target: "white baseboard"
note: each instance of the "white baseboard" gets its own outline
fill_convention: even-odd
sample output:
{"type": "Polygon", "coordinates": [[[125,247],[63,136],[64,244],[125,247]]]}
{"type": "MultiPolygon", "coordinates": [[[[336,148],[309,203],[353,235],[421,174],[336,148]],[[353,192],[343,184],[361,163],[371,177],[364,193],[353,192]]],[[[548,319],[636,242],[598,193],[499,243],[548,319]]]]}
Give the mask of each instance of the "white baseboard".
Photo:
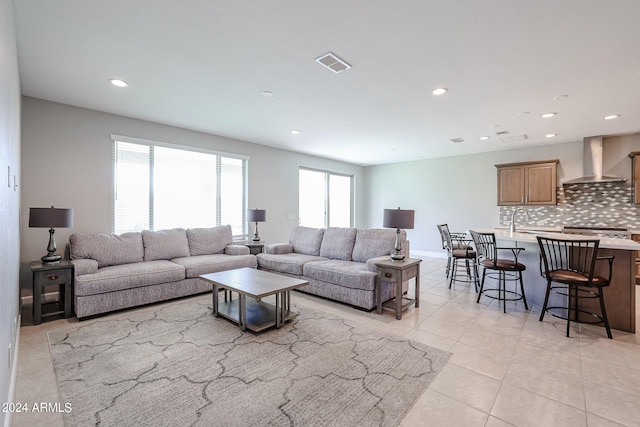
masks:
{"type": "Polygon", "coordinates": [[[415,250],[411,250],[411,255],[414,255],[427,257],[438,258],[442,258],[446,259],[447,258],[447,254],[442,252],[435,252],[425,251],[415,250]]]}
{"type": "MultiPolygon", "coordinates": [[[[18,355],[20,336],[21,315],[19,313],[15,334],[15,339],[13,351],[11,368],[9,389],[8,398],[8,402],[14,402],[15,391],[17,378],[18,364],[18,355]]],[[[10,427],[12,418],[12,412],[7,410],[4,422],[4,427],[10,427]]]]}

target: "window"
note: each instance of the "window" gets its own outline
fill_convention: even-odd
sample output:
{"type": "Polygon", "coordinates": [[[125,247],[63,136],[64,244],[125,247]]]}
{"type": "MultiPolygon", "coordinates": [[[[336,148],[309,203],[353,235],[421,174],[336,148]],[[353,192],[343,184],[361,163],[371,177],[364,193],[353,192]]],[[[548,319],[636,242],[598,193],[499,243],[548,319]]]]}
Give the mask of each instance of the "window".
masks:
{"type": "Polygon", "coordinates": [[[231,224],[233,236],[242,236],[246,234],[246,196],[247,158],[201,150],[170,146],[158,143],[113,135],[114,143],[114,177],[113,230],[117,234],[133,231],[166,229],[180,227],[185,228],[208,227],[231,224]]]}
{"type": "Polygon", "coordinates": [[[353,223],[353,176],[337,174],[325,171],[321,171],[299,168],[299,208],[300,224],[305,226],[321,228],[326,227],[351,227],[353,223]]]}

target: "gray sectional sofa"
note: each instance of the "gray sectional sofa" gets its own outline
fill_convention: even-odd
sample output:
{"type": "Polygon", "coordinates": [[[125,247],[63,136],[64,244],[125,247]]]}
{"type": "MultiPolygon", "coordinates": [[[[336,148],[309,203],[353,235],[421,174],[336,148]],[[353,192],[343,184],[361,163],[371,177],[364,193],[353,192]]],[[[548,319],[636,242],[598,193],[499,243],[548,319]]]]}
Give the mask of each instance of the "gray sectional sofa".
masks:
{"type": "Polygon", "coordinates": [[[128,233],[118,235],[108,234],[76,233],[71,235],[69,241],[70,258],[75,267],[75,311],[78,318],[83,318],[112,311],[189,295],[211,291],[211,284],[197,278],[202,274],[245,267],[256,267],[256,256],[250,254],[248,246],[233,245],[231,227],[227,225],[213,228],[177,229],[128,233]]]}
{"type": "MultiPolygon", "coordinates": [[[[308,280],[309,284],[299,290],[348,304],[366,310],[370,310],[376,307],[375,289],[375,280],[377,273],[375,262],[388,259],[395,247],[396,231],[391,229],[328,228],[324,229],[296,226],[291,232],[288,243],[267,244],[265,253],[257,255],[258,268],[263,270],[308,280]]],[[[391,298],[393,289],[391,284],[383,282],[382,295],[384,301],[391,298]]],[[[407,257],[409,253],[409,244],[406,238],[406,232],[402,231],[401,235],[403,251],[407,257]]],[[[406,291],[406,282],[403,287],[406,291]]]]}

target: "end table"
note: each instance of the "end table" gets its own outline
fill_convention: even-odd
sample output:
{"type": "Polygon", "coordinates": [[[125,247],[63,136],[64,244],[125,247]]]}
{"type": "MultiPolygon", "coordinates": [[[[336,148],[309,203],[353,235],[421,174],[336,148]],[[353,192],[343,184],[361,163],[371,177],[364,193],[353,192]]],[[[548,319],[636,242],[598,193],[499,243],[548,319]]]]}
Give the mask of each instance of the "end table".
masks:
{"type": "Polygon", "coordinates": [[[29,264],[33,275],[33,320],[35,325],[41,324],[43,318],[51,317],[63,314],[65,319],[73,316],[73,288],[74,266],[69,260],[62,260],[56,263],[44,264],[39,261],[34,261],[29,264]],[[45,302],[43,294],[46,286],[59,286],[59,297],[58,301],[50,302],[45,302]]]}
{"type": "Polygon", "coordinates": [[[401,261],[387,260],[376,263],[377,269],[377,274],[375,282],[375,286],[377,309],[378,314],[382,314],[383,309],[395,310],[397,320],[401,320],[403,310],[414,304],[417,309],[419,306],[420,284],[420,265],[422,259],[407,258],[401,261]],[[395,298],[382,304],[382,282],[390,282],[394,284],[395,288],[395,298]],[[411,299],[403,296],[402,283],[412,278],[415,278],[415,298],[411,299]]]}
{"type": "Polygon", "coordinates": [[[261,240],[260,241],[247,240],[243,241],[238,241],[233,243],[235,244],[244,245],[250,249],[250,254],[256,255],[265,251],[264,247],[265,249],[266,242],[261,240]]]}

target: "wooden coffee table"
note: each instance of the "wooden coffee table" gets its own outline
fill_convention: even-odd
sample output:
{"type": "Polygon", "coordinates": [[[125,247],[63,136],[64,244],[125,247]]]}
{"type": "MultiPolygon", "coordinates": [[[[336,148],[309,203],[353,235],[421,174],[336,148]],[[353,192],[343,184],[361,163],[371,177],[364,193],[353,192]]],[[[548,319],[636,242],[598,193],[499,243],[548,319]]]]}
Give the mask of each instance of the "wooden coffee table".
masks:
{"type": "Polygon", "coordinates": [[[223,317],[237,323],[241,330],[249,329],[256,333],[273,326],[278,328],[298,314],[290,310],[290,290],[299,288],[308,284],[306,281],[263,271],[252,268],[243,268],[202,275],[198,277],[213,284],[213,304],[211,308],[215,317],[223,317]],[[238,300],[232,298],[221,302],[219,298],[219,292],[222,288],[239,294],[238,300]],[[271,295],[275,295],[275,305],[260,300],[271,295]]]}

